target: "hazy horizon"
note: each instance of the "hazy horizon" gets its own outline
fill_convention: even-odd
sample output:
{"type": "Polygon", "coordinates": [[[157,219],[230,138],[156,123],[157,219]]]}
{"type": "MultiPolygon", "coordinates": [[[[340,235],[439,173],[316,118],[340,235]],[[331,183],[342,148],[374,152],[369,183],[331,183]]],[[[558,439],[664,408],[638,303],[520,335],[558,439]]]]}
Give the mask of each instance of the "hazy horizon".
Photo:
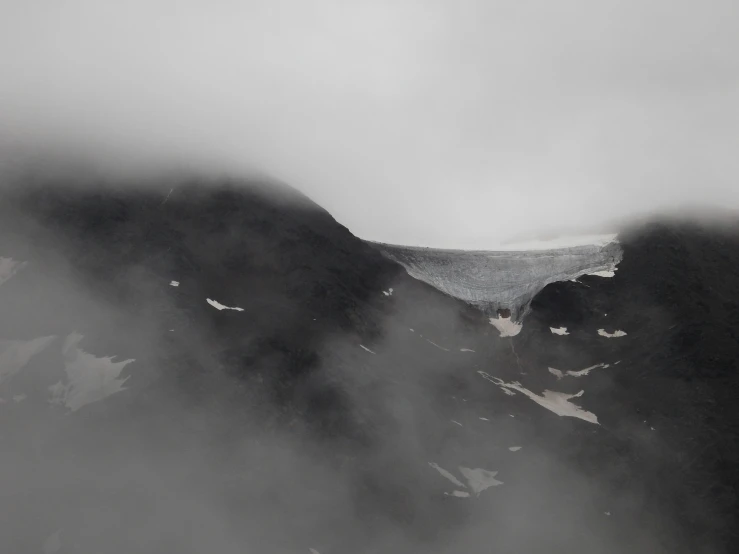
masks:
{"type": "Polygon", "coordinates": [[[648,213],[693,207],[739,209],[738,185],[739,110],[738,5],[727,0],[697,3],[657,0],[590,3],[585,1],[504,3],[469,0],[451,4],[434,0],[378,1],[346,4],[338,1],[175,2],[134,0],[123,4],[87,1],[55,3],[9,2],[0,16],[0,141],[17,149],[61,148],[125,167],[148,163],[169,166],[185,163],[209,171],[244,171],[255,166],[305,192],[358,236],[381,242],[457,248],[477,248],[556,231],[612,232],[611,222],[648,213]]]}

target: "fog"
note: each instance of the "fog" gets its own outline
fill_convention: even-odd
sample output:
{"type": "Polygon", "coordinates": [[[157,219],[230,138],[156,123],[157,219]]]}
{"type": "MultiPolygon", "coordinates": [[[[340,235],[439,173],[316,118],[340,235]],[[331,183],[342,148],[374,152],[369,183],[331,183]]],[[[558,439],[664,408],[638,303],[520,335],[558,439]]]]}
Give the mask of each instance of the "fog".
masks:
{"type": "MultiPolygon", "coordinates": [[[[385,280],[371,279],[370,296],[356,295],[356,276],[344,262],[361,263],[332,223],[328,237],[333,246],[307,253],[318,267],[342,268],[339,277],[327,278],[334,291],[352,290],[352,326],[341,328],[342,315],[328,297],[311,300],[315,276],[304,269],[293,275],[301,295],[290,296],[290,266],[300,255],[274,247],[302,223],[298,213],[285,210],[282,220],[248,196],[242,212],[213,211],[214,200],[181,187],[171,194],[164,188],[99,195],[49,185],[37,204],[0,205],[0,339],[34,343],[35,351],[0,382],[0,435],[8,453],[0,461],[0,472],[9,477],[2,505],[3,544],[12,551],[60,554],[83,552],[320,552],[430,552],[570,552],[575,541],[588,553],[688,551],[672,514],[640,489],[641,481],[622,483],[623,475],[654,477],[675,454],[659,435],[652,437],[624,410],[598,424],[556,416],[530,398],[510,396],[499,388],[525,376],[520,366],[527,352],[535,352],[542,335],[532,335],[520,354],[477,312],[397,271],[385,280]],[[604,428],[610,436],[629,436],[647,455],[638,468],[611,462],[594,429],[604,428]],[[95,374],[75,384],[74,372],[129,362],[113,377],[126,381],[113,389],[95,374]],[[493,472],[497,485],[481,491],[469,476],[493,472]],[[455,490],[436,464],[460,483],[468,497],[449,497],[455,490]],[[250,218],[281,222],[261,234],[250,218]],[[214,296],[225,305],[243,307],[245,311],[221,310],[206,300],[214,296]],[[78,386],[88,392],[84,406],[71,401],[78,386]],[[260,275],[255,263],[275,270],[260,275]],[[128,202],[138,209],[116,211],[128,202]]],[[[555,364],[567,372],[615,360],[577,347],[549,348],[544,342],[543,352],[557,352],[574,365],[555,364]]],[[[570,395],[586,387],[596,415],[604,416],[608,402],[597,403],[595,385],[567,377],[555,390],[570,395]]],[[[587,378],[606,379],[608,393],[628,394],[603,370],[587,378]]],[[[540,389],[552,375],[537,363],[531,369],[540,389]]],[[[688,507],[708,520],[715,514],[691,497],[688,507]]],[[[0,363],[21,359],[11,351],[0,363]]]]}
{"type": "MultiPolygon", "coordinates": [[[[506,385],[518,377],[520,355],[482,317],[400,274],[388,282],[368,277],[377,298],[345,293],[366,311],[352,312],[351,331],[336,331],[344,312],[316,318],[315,307],[333,305],[330,294],[310,306],[287,300],[286,278],[317,284],[313,301],[325,292],[321,268],[337,269],[343,290],[368,272],[357,268],[361,243],[333,244],[339,233],[317,237],[333,245],[309,250],[288,234],[269,232],[271,212],[256,210],[259,227],[237,211],[225,224],[194,200],[186,201],[160,182],[140,221],[117,220],[119,196],[61,205],[88,211],[61,233],[1,204],[0,339],[12,371],[3,372],[2,473],[7,476],[2,526],[7,547],[19,551],[193,552],[306,551],[459,552],[494,545],[502,551],[553,552],[570,546],[575,535],[583,549],[595,552],[649,551],[684,538],[669,511],[653,510],[639,484],[624,489],[618,482],[633,467],[604,465],[581,452],[597,445],[526,398],[522,413],[502,389],[478,376],[478,365],[506,385]],[[464,471],[494,471],[500,485],[471,498],[446,498],[453,490],[431,463],[464,480],[464,471]],[[92,368],[111,373],[92,393],[74,379],[92,368]]],[[[92,178],[75,174],[76,163],[127,174],[210,174],[267,173],[304,191],[359,237],[383,242],[486,249],[507,240],[561,231],[609,232],[613,223],[656,211],[738,207],[737,176],[737,8],[730,2],[539,2],[507,4],[478,1],[161,2],[133,0],[125,3],[5,1],[0,13],[0,159],[5,169],[25,164],[67,186],[92,178]]],[[[632,436],[656,451],[643,475],[656,477],[674,451],[626,417],[611,429],[605,414],[604,428],[632,436]]],[[[614,360],[567,351],[577,365],[555,364],[566,372],[614,360]]],[[[687,506],[709,521],[715,514],[692,499],[687,506]]],[[[577,394],[580,383],[556,384],[561,394],[577,394]]]]}
{"type": "Polygon", "coordinates": [[[7,152],[62,148],[127,168],[143,162],[241,170],[257,167],[300,188],[360,237],[391,243],[482,248],[502,240],[565,228],[590,229],[632,214],[697,205],[739,206],[738,170],[739,116],[738,6],[731,0],[696,2],[659,0],[526,2],[382,0],[363,2],[276,0],[185,2],[136,0],[123,3],[75,0],[62,2],[5,1],[0,18],[0,92],[3,146],[7,152]]]}

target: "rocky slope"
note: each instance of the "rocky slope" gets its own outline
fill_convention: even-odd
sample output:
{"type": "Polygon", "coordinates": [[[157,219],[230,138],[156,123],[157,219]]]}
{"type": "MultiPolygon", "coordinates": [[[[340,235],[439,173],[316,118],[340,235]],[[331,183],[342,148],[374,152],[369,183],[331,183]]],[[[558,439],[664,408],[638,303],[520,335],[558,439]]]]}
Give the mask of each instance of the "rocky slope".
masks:
{"type": "Polygon", "coordinates": [[[489,315],[416,279],[334,221],[329,214],[292,189],[275,184],[160,180],[134,187],[126,183],[31,182],[3,192],[0,209],[0,429],[4,485],[2,535],[7,551],[58,553],[107,552],[391,552],[730,552],[736,545],[737,416],[732,416],[736,392],[739,243],[735,231],[656,223],[620,236],[623,258],[614,277],[582,276],[578,281],[550,282],[534,297],[520,333],[505,338],[489,321],[489,315]]]}

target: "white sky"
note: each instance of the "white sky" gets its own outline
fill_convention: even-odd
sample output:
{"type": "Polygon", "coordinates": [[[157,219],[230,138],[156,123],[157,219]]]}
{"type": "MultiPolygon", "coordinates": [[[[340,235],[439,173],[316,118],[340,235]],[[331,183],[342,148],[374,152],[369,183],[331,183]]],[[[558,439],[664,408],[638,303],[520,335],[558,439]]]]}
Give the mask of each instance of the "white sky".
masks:
{"type": "Polygon", "coordinates": [[[154,159],[183,159],[224,168],[245,167],[254,162],[308,194],[360,237],[388,242],[477,248],[542,229],[584,226],[651,209],[700,204],[739,208],[739,3],[734,0],[513,0],[383,0],[127,1],[2,0],[0,8],[0,138],[36,145],[61,144],[129,164],[144,153],[154,159]]]}

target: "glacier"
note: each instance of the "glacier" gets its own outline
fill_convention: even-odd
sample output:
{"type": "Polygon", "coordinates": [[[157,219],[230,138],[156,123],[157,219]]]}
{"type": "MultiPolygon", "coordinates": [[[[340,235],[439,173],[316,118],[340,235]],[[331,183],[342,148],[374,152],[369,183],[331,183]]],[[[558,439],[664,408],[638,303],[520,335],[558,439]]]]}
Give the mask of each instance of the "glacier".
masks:
{"type": "Polygon", "coordinates": [[[499,310],[510,311],[513,322],[520,322],[527,312],[532,298],[549,283],[572,280],[585,275],[611,276],[622,259],[622,250],[614,234],[600,240],[591,239],[592,244],[578,244],[574,246],[562,246],[541,250],[510,250],[477,250],[473,251],[438,249],[423,247],[395,245],[367,241],[370,245],[377,249],[386,257],[402,265],[410,276],[432,286],[448,295],[461,300],[478,308],[490,315],[496,315],[499,310]]]}

